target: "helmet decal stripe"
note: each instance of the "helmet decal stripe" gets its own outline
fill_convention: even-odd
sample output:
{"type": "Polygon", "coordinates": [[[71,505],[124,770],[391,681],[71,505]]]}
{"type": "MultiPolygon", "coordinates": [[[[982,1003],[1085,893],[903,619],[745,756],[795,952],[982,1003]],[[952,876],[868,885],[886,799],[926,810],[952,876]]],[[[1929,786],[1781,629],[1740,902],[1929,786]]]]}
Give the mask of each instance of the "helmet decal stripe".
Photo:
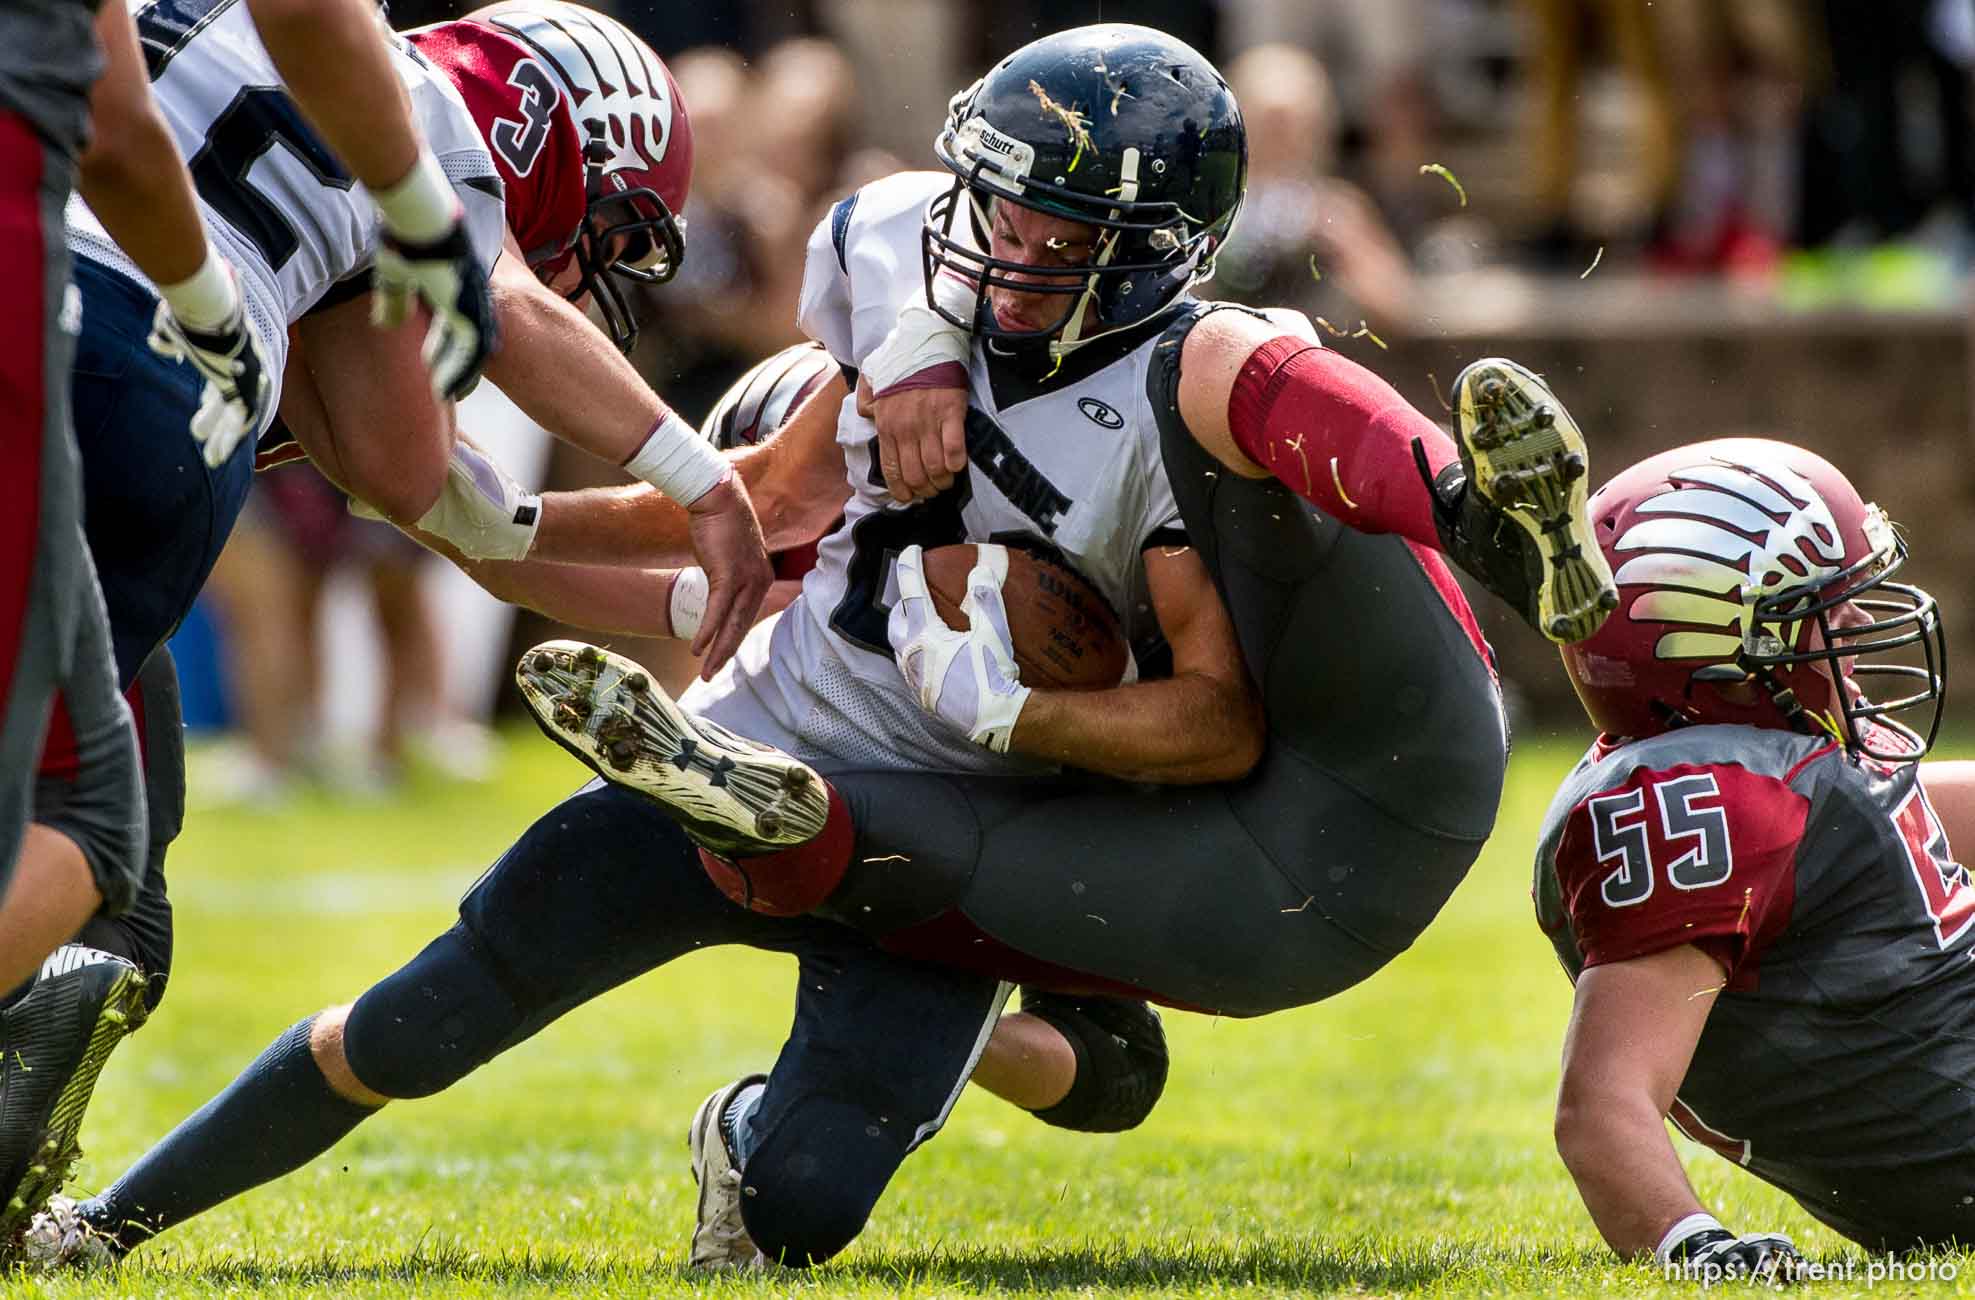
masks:
{"type": "Polygon", "coordinates": [[[1745,497],[1758,507],[1773,514],[1783,514],[1795,508],[1800,502],[1791,499],[1745,469],[1720,463],[1691,466],[1667,475],[1670,481],[1686,484],[1699,484],[1713,487],[1745,497]]]}
{"type": "Polygon", "coordinates": [[[1642,514],[1672,514],[1692,516],[1721,522],[1741,532],[1765,535],[1776,522],[1772,515],[1765,513],[1740,497],[1707,488],[1681,488],[1640,503],[1639,509],[1642,514]]]}
{"type": "Polygon", "coordinates": [[[1742,638],[1738,635],[1675,631],[1662,636],[1656,644],[1656,656],[1662,659],[1698,659],[1733,660],[1743,647],[1742,638]]]}
{"type": "Polygon", "coordinates": [[[567,86],[579,119],[602,119],[611,153],[602,168],[606,174],[624,168],[653,168],[666,156],[672,111],[671,87],[631,36],[609,20],[572,7],[558,7],[553,15],[534,6],[504,10],[490,17],[490,22],[529,44],[567,86]]]}
{"type": "Polygon", "coordinates": [[[1738,595],[1731,600],[1690,591],[1660,589],[1647,591],[1639,596],[1627,612],[1636,622],[1649,620],[1720,627],[1733,627],[1739,623],[1744,609],[1738,595]]]}
{"type": "Polygon", "coordinates": [[[1644,550],[1680,550],[1714,558],[1740,567],[1750,554],[1758,549],[1759,543],[1732,531],[1706,521],[1682,518],[1665,518],[1639,522],[1627,530],[1613,547],[1620,552],[1644,550]]]}
{"type": "Polygon", "coordinates": [[[1668,585],[1725,595],[1738,592],[1748,579],[1743,570],[1708,558],[1676,552],[1647,552],[1626,560],[1616,571],[1614,580],[1621,587],[1629,585],[1668,585]]]}
{"type": "MultiPolygon", "coordinates": [[[[597,54],[570,25],[551,17],[543,17],[542,25],[560,36],[568,49],[588,67],[591,75],[590,80],[600,88],[606,99],[616,96],[622,87],[612,81],[604,64],[599,62],[597,54]]],[[[607,43],[604,56],[622,72],[622,60],[608,59],[607,43]]],[[[538,38],[554,39],[538,29],[538,38]]],[[[574,66],[574,61],[565,53],[564,60],[574,66]]],[[[588,34],[595,35],[595,28],[591,27],[588,34]]]]}
{"type": "Polygon", "coordinates": [[[552,34],[544,29],[551,26],[539,15],[525,10],[512,14],[502,14],[489,18],[491,23],[526,43],[550,68],[567,89],[569,102],[578,107],[595,94],[592,86],[596,80],[580,78],[572,69],[574,51],[564,41],[556,40],[552,34]]]}

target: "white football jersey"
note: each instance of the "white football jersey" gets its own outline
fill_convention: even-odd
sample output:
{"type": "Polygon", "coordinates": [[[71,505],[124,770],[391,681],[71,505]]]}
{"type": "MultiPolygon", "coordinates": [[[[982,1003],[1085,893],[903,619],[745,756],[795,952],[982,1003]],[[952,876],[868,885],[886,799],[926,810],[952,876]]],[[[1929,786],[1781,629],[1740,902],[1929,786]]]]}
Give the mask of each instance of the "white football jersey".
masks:
{"type": "MultiPolygon", "coordinates": [[[[1132,641],[1155,632],[1141,552],[1148,545],[1180,538],[1180,520],[1162,462],[1159,433],[1145,389],[1156,333],[1130,352],[1080,380],[996,398],[981,342],[976,342],[970,367],[969,468],[956,486],[932,501],[902,507],[887,494],[878,471],[875,427],[845,398],[837,430],[853,492],[840,527],[824,540],[798,600],[770,625],[757,628],[722,677],[688,695],[686,703],[738,731],[811,757],[959,771],[1033,771],[1036,765],[1020,757],[993,754],[920,706],[895,664],[885,625],[896,596],[894,560],[910,544],[1011,541],[1056,552],[1108,599],[1132,641]]],[[[856,368],[890,330],[902,305],[924,294],[920,227],[928,205],[953,182],[943,173],[906,173],[875,182],[840,204],[812,235],[799,313],[802,328],[841,363],[856,368]]]]}
{"type": "MultiPolygon", "coordinates": [[[[237,271],[251,321],[266,351],[277,387],[287,351],[287,328],[341,283],[366,289],[375,246],[378,215],[364,187],[352,179],[282,90],[282,81],[256,32],[249,7],[237,0],[129,0],[157,101],[191,172],[212,243],[237,271]]],[[[408,93],[415,119],[465,205],[469,238],[489,268],[501,249],[504,222],[501,188],[486,146],[453,82],[391,33],[392,63],[408,93]]],[[[150,288],[150,283],[116,245],[79,196],[66,209],[70,248],[79,256],[104,264],[150,288]]]]}

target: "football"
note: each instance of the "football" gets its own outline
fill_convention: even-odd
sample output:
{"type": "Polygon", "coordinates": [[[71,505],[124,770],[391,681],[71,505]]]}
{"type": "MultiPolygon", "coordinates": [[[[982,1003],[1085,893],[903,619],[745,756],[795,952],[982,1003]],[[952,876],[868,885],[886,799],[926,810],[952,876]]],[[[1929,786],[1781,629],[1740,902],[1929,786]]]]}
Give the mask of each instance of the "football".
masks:
{"type": "MultiPolygon", "coordinates": [[[[1031,687],[1060,690],[1094,690],[1118,685],[1124,674],[1129,658],[1120,622],[1105,597],[1072,569],[1030,552],[1011,547],[1003,596],[1021,682],[1031,687]]],[[[958,544],[926,550],[923,567],[927,585],[937,611],[950,628],[965,629],[968,621],[961,609],[968,574],[977,561],[975,544],[958,544]]]]}

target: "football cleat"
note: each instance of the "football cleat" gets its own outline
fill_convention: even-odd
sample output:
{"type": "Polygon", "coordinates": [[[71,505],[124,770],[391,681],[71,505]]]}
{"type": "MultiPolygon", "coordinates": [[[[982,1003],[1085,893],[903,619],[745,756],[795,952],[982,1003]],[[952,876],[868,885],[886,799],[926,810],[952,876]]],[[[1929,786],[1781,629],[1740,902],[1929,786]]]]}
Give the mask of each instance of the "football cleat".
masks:
{"type": "Polygon", "coordinates": [[[575,641],[550,641],[522,655],[515,676],[523,697],[542,731],[603,778],[646,796],[666,809],[698,845],[723,858],[760,855],[807,842],[823,830],[830,810],[826,784],[811,768],[779,750],[741,737],[711,722],[685,714],[640,665],[620,655],[575,641]]]}
{"type": "Polygon", "coordinates": [[[50,1197],[45,1208],[34,1216],[20,1245],[19,1259],[29,1270],[47,1272],[64,1271],[92,1272],[114,1266],[121,1258],[111,1238],[99,1232],[80,1214],[78,1203],[69,1197],[58,1194],[50,1197]]]}
{"type": "Polygon", "coordinates": [[[742,1215],[743,1177],[729,1147],[723,1118],[735,1095],[750,1085],[764,1082],[766,1075],[750,1075],[714,1091],[701,1104],[689,1125],[688,1144],[692,1174],[698,1189],[696,1219],[690,1250],[689,1267],[710,1270],[761,1270],[772,1266],[748,1233],[742,1215]]]}
{"type": "Polygon", "coordinates": [[[146,1020],[146,977],[128,960],[88,947],[69,943],[48,957],[26,995],[0,1013],[0,1198],[0,1251],[9,1251],[32,1219],[59,1189],[81,1151],[77,1138],[85,1111],[102,1068],[116,1045],[146,1020]]]}
{"type": "Polygon", "coordinates": [[[1590,529],[1587,510],[1589,463],[1583,436],[1565,409],[1539,377],[1511,360],[1490,357],[1467,366],[1454,381],[1454,404],[1459,463],[1446,466],[1432,484],[1437,525],[1448,554],[1484,586],[1516,608],[1537,631],[1560,645],[1591,637],[1615,607],[1619,596],[1609,567],[1590,529]]]}

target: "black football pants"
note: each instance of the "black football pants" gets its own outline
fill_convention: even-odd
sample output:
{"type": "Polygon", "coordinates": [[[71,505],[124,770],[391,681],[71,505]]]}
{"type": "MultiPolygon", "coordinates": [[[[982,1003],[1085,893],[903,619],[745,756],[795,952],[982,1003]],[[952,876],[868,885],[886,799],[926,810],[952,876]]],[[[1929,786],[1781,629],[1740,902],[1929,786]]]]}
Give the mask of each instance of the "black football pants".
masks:
{"type": "MultiPolygon", "coordinates": [[[[691,951],[733,943],[792,954],[800,967],[794,1022],[751,1123],[755,1146],[745,1165],[744,1219],[756,1244],[773,1257],[797,1263],[825,1260],[854,1239],[901,1160],[942,1125],[997,1020],[1009,987],[991,976],[926,966],[886,953],[864,934],[822,919],[769,917],[740,910],[711,885],[684,833],[654,805],[617,787],[594,783],[540,818],[465,896],[457,925],[359,999],[345,1027],[345,1049],[356,1078],[387,1097],[429,1096],[591,998],[691,951]]],[[[698,996],[717,1001],[724,997],[716,970],[709,970],[698,996]]]]}
{"type": "Polygon", "coordinates": [[[1188,532],[1223,597],[1267,709],[1266,755],[1248,779],[1220,786],[1143,787],[1086,778],[1054,783],[931,774],[827,772],[850,803],[860,838],[849,877],[827,906],[829,914],[882,937],[888,946],[939,962],[975,963],[1003,977],[1142,996],[1231,1015],[1256,1015],[1320,1000],[1364,980],[1412,943],[1463,879],[1492,828],[1506,771],[1507,737],[1498,688],[1486,663],[1406,540],[1346,530],[1273,481],[1245,480],[1221,470],[1181,427],[1165,433],[1164,458],[1188,532]]]}

